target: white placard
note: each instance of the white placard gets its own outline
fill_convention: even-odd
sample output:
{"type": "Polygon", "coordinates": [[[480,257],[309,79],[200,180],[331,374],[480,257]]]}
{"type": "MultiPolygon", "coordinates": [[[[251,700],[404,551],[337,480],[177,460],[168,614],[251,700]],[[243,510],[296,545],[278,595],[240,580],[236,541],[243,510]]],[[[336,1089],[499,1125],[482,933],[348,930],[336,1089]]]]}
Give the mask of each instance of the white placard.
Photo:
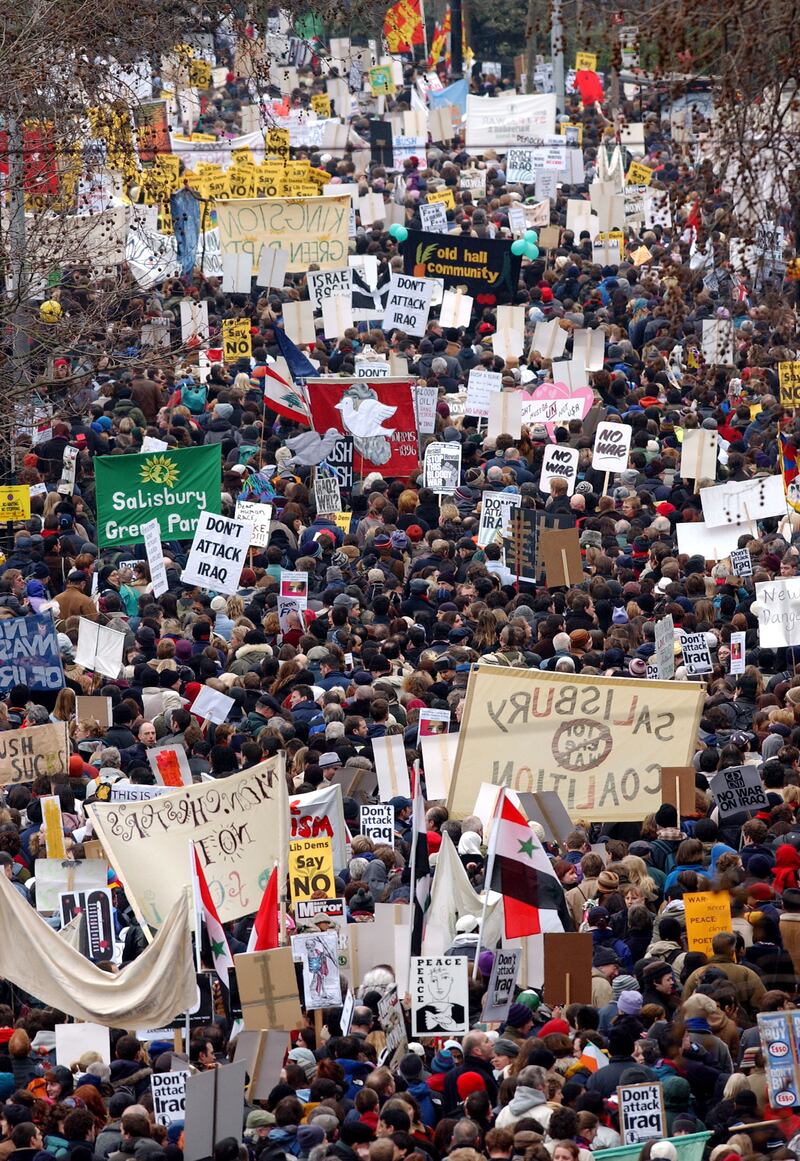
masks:
{"type": "Polygon", "coordinates": [[[168,590],[168,583],[163,552],[159,522],[156,517],[141,526],[151,579],[153,593],[157,598],[168,590]]]}
{"type": "Polygon", "coordinates": [[[326,298],[338,296],[352,297],[352,269],[348,267],[307,272],[307,280],[310,300],[316,313],[321,313],[322,303],[326,298]]]}
{"type": "Polygon", "coordinates": [[[453,493],[460,483],[462,447],[460,443],[449,442],[445,443],[432,443],[426,448],[424,458],[424,486],[440,493],[453,493]]]}
{"type": "Polygon", "coordinates": [[[375,844],[394,845],[394,807],[387,803],[370,805],[361,805],[360,810],[360,833],[365,836],[371,838],[375,844]]]}
{"type": "Polygon", "coordinates": [[[674,622],[671,614],[667,614],[655,622],[655,658],[658,671],[658,675],[661,680],[669,680],[674,677],[675,665],[674,660],[675,656],[674,649],[674,622]]]}
{"type": "Polygon", "coordinates": [[[627,424],[601,422],[598,426],[595,435],[592,457],[592,469],[611,473],[624,471],[627,467],[632,433],[632,428],[627,424]]]}
{"type": "Polygon", "coordinates": [[[605,334],[600,328],[591,330],[585,329],[578,330],[573,333],[573,361],[581,360],[586,370],[591,371],[598,371],[602,369],[604,361],[605,341],[605,334]]]}
{"type": "Polygon", "coordinates": [[[682,479],[715,479],[716,473],[718,446],[718,435],[716,430],[700,429],[684,430],[679,472],[682,479]]]}
{"type": "Polygon", "coordinates": [[[744,673],[746,664],[746,631],[731,632],[730,643],[730,671],[731,675],[740,675],[744,673]]]}
{"type": "Polygon", "coordinates": [[[713,667],[709,647],[705,633],[681,634],[681,643],[684,665],[689,676],[696,676],[711,672],[713,667]]]}
{"type": "Polygon", "coordinates": [[[513,509],[521,505],[521,495],[514,493],[497,493],[483,492],[481,499],[481,511],[478,538],[478,545],[482,547],[495,540],[498,532],[504,537],[509,535],[511,514],[513,509]]]}
{"type": "Polygon", "coordinates": [[[262,246],[257,277],[257,285],[269,288],[281,288],[284,284],[290,254],[288,249],[281,249],[262,246]]]}
{"type": "Polygon", "coordinates": [[[490,371],[482,367],[475,367],[470,370],[467,385],[466,414],[488,420],[491,395],[502,390],[502,373],[490,371]]]}
{"type": "Polygon", "coordinates": [[[758,613],[759,627],[759,645],[764,648],[779,648],[800,643],[800,577],[778,578],[772,581],[755,583],[756,605],[750,611],[758,613]]]}
{"type": "Polygon", "coordinates": [[[469,327],[474,300],[472,296],[464,294],[459,291],[445,290],[443,293],[439,321],[441,326],[451,328],[469,327]]]}
{"type": "Polygon", "coordinates": [[[335,295],[323,299],[322,304],[323,334],[326,339],[338,339],[344,336],[346,331],[354,326],[353,312],[350,297],[335,295]]]}
{"type": "Polygon", "coordinates": [[[382,325],[384,331],[398,329],[409,335],[423,336],[427,325],[434,288],[432,280],[424,278],[420,279],[398,274],[392,274],[387,299],[387,303],[382,325]]]}
{"type": "Polygon", "coordinates": [[[55,1025],[55,1050],[56,1064],[68,1068],[86,1052],[95,1051],[100,1055],[103,1063],[111,1064],[110,1047],[110,1032],[107,1027],[92,1023],[73,1023],[55,1025]]]}
{"type": "Polygon", "coordinates": [[[342,510],[341,490],[337,477],[333,475],[321,475],[317,473],[314,483],[314,494],[317,513],[319,515],[338,512],[342,510]]]}
{"type": "Polygon", "coordinates": [[[411,1029],[414,1039],[441,1035],[446,1036],[462,1036],[469,1030],[468,973],[468,960],[464,957],[442,956],[438,957],[412,957],[409,984],[412,1003],[411,1029]]]}
{"type": "Polygon", "coordinates": [[[224,723],[235,703],[234,699],[204,684],[191,706],[191,713],[203,719],[211,721],[218,725],[224,723]]]}
{"type": "Polygon", "coordinates": [[[731,572],[740,578],[752,576],[753,572],[752,558],[747,548],[737,549],[731,549],[730,556],[731,572]]]}
{"type": "Polygon", "coordinates": [[[738,547],[739,538],[744,535],[755,537],[757,533],[755,524],[727,525],[712,527],[702,522],[684,522],[676,525],[678,552],[692,556],[699,555],[705,559],[719,561],[730,555],[731,550],[738,547]]]}
{"type": "Polygon", "coordinates": [[[555,133],[556,98],[554,93],[520,95],[513,92],[505,92],[494,98],[467,95],[466,135],[466,152],[481,156],[489,149],[504,153],[511,147],[542,141],[555,133]]]}
{"type": "Polygon", "coordinates": [[[579,450],[563,444],[550,444],[545,448],[539,485],[539,489],[543,494],[550,495],[550,481],[555,478],[563,479],[567,482],[568,488],[567,495],[571,497],[575,489],[579,459],[579,450]]]}
{"type": "Polygon", "coordinates": [[[79,620],[79,630],[75,656],[76,664],[112,679],[119,677],[122,666],[125,638],[125,634],[107,626],[101,626],[81,616],[79,620]]]}
{"type": "Polygon", "coordinates": [[[784,517],[786,513],[786,500],[782,475],[778,474],[744,481],[732,481],[712,487],[701,488],[700,496],[704,519],[710,525],[735,524],[772,517],[784,517]]]}
{"type": "Polygon", "coordinates": [[[405,752],[403,735],[384,736],[372,739],[375,767],[378,779],[379,797],[382,802],[389,802],[393,797],[400,796],[410,798],[410,781],[405,752]]]}
{"type": "Polygon", "coordinates": [[[146,750],[148,762],[159,786],[171,790],[180,785],[189,786],[194,782],[188,759],[188,755],[183,745],[172,746],[159,744],[146,750]]]}
{"type": "Polygon", "coordinates": [[[423,204],[418,207],[423,232],[448,233],[447,211],[443,202],[435,202],[428,204],[423,204]]]}
{"type": "Polygon", "coordinates": [[[181,577],[183,585],[198,585],[204,588],[229,595],[236,593],[253,531],[251,523],[207,512],[201,512],[187,562],[181,577]]]}
{"type": "Polygon", "coordinates": [[[513,998],[522,950],[514,948],[501,948],[494,951],[494,960],[487,990],[485,995],[481,1017],[482,1022],[500,1022],[505,1021],[513,998]]]}
{"type": "Polygon", "coordinates": [[[433,434],[435,430],[436,414],[436,407],[438,395],[437,387],[417,386],[413,391],[414,402],[418,427],[420,434],[433,434]]]}
{"type": "Polygon", "coordinates": [[[341,1006],[341,993],[337,931],[329,931],[295,936],[292,941],[293,951],[299,956],[302,968],[305,1009],[311,1010],[341,1006]]]}
{"type": "Polygon", "coordinates": [[[175,1121],[183,1121],[185,1117],[186,1081],[189,1073],[182,1071],[160,1073],[153,1072],[150,1079],[153,1102],[153,1117],[156,1124],[163,1125],[169,1125],[175,1121]]]}
{"type": "Polygon", "coordinates": [[[652,1140],[660,1140],[668,1135],[661,1082],[620,1085],[617,1089],[619,1113],[619,1125],[624,1145],[640,1144],[652,1140]]]}
{"type": "Polygon", "coordinates": [[[272,505],[244,500],[237,500],[235,513],[238,520],[252,524],[252,529],[250,547],[266,547],[269,542],[270,526],[272,518],[272,505]]]}
{"type": "Polygon", "coordinates": [[[206,300],[199,301],[183,299],[180,304],[181,338],[184,344],[196,339],[205,342],[209,340],[208,303],[206,300]]]}
{"type": "Polygon", "coordinates": [[[169,446],[167,442],[150,436],[145,436],[142,441],[141,449],[141,453],[145,453],[162,452],[167,450],[169,446]]]}
{"type": "MultiPolygon", "coordinates": [[[[523,402],[522,393],[516,390],[510,391],[503,391],[492,394],[490,398],[487,434],[495,437],[501,434],[508,434],[515,440],[520,438],[523,418],[523,402]]],[[[531,423],[527,417],[524,422],[531,423]]]]}

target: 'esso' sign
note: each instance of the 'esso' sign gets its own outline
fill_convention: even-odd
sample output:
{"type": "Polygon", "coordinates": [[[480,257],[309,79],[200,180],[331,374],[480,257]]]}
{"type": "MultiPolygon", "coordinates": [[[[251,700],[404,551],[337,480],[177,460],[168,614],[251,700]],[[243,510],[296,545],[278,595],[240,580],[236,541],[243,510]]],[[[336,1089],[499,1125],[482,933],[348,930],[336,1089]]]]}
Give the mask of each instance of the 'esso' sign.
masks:
{"type": "Polygon", "coordinates": [[[777,1041],[769,1045],[769,1054],[775,1057],[782,1058],[789,1054],[789,1047],[785,1042],[777,1041]]]}

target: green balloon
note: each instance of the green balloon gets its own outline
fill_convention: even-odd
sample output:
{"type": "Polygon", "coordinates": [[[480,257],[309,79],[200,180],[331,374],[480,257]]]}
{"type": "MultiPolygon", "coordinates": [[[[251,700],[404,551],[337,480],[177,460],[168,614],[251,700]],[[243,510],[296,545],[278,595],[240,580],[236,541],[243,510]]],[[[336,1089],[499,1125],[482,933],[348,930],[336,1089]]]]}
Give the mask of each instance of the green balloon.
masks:
{"type": "Polygon", "coordinates": [[[406,227],[401,225],[397,225],[396,230],[395,237],[397,241],[401,243],[407,240],[409,231],[406,227]]]}
{"type": "Polygon", "coordinates": [[[516,239],[511,246],[511,252],[516,256],[523,256],[526,252],[526,243],[521,239],[516,239]]]}
{"type": "Polygon", "coordinates": [[[538,234],[536,230],[531,229],[527,231],[524,235],[524,240],[528,243],[534,244],[538,243],[538,234]]]}
{"type": "Polygon", "coordinates": [[[397,223],[391,225],[388,232],[391,237],[397,239],[398,237],[398,233],[403,227],[399,224],[395,224],[397,223]]]}
{"type": "Polygon", "coordinates": [[[540,252],[538,246],[534,244],[525,243],[525,256],[531,260],[534,260],[538,258],[540,252]]]}

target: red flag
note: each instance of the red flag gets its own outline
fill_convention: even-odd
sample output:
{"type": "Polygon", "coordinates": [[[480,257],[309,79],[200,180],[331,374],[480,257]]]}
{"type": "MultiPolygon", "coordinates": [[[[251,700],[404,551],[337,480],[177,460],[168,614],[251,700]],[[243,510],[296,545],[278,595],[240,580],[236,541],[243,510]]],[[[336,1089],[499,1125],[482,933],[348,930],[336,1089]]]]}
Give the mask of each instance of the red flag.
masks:
{"type": "Polygon", "coordinates": [[[376,470],[384,477],[407,478],[418,470],[419,442],[414,407],[412,381],[314,378],[306,380],[314,430],[321,433],[333,429],[354,439],[354,472],[363,477],[376,470]]]}
{"type": "Polygon", "coordinates": [[[412,46],[424,44],[424,35],[420,0],[397,0],[399,1],[387,9],[384,24],[384,36],[390,53],[414,52],[412,46]]]}
{"type": "Polygon", "coordinates": [[[583,105],[587,106],[596,102],[602,102],[604,98],[603,86],[599,76],[596,72],[589,70],[578,70],[575,75],[574,87],[579,91],[583,105]]]}
{"type": "Polygon", "coordinates": [[[256,916],[247,946],[247,952],[263,951],[279,947],[279,911],[278,898],[277,867],[274,867],[267,884],[256,916]]]}

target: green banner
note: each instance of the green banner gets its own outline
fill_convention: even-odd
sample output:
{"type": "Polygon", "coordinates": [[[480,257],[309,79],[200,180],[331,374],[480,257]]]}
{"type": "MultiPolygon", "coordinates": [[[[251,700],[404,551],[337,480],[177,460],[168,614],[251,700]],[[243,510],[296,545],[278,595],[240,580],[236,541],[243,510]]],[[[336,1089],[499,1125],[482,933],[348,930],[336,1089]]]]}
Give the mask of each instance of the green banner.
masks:
{"type": "Polygon", "coordinates": [[[102,548],[143,543],[142,525],[157,518],[163,541],[192,540],[201,511],[219,513],[221,505],[221,446],[217,444],[202,447],[118,456],[102,456],[94,459],[96,489],[98,545],[102,548]]]}

